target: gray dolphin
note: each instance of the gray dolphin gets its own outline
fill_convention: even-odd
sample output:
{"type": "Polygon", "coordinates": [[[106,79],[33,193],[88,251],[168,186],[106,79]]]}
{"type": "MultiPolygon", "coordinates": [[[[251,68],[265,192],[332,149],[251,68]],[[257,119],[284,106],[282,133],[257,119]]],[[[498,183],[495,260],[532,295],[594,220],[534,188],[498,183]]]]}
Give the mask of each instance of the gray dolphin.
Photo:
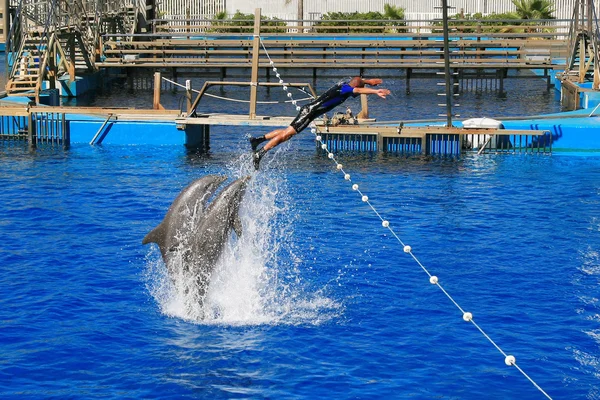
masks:
{"type": "Polygon", "coordinates": [[[153,242],[158,244],[161,254],[166,265],[169,266],[168,258],[172,252],[179,248],[181,242],[181,238],[187,236],[187,230],[194,225],[191,218],[200,218],[205,211],[209,198],[214,194],[217,189],[227,178],[226,176],[208,175],[193,182],[181,191],[169,208],[163,220],[160,224],[144,237],[142,244],[145,244],[153,242]]]}
{"type": "Polygon", "coordinates": [[[244,177],[234,181],[221,191],[211,203],[206,207],[207,201],[219,186],[227,178],[220,176],[207,176],[194,182],[183,190],[170,207],[162,222],[143,239],[142,244],[157,243],[169,272],[173,273],[176,268],[175,262],[181,262],[183,268],[196,282],[196,291],[199,301],[203,303],[211,274],[233,229],[239,237],[242,233],[242,227],[239,215],[239,207],[247,186],[250,176],[244,177]],[[176,251],[180,252],[181,258],[176,259],[172,256],[176,251]]]}

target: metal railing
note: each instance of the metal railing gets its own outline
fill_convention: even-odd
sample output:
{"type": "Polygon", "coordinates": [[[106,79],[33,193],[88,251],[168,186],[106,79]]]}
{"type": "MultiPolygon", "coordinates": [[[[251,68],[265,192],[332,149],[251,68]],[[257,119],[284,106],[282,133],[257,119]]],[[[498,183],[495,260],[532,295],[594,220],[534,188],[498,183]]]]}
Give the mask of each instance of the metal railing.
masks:
{"type": "Polygon", "coordinates": [[[27,141],[31,149],[41,145],[61,146],[68,149],[70,143],[70,132],[65,113],[55,112],[35,112],[25,109],[16,110],[12,108],[11,115],[0,116],[0,141],[27,141]]]}
{"type": "Polygon", "coordinates": [[[29,119],[30,129],[29,137],[30,147],[34,147],[41,144],[57,146],[69,147],[70,143],[70,133],[68,124],[64,113],[46,112],[32,112],[29,119]]]}
{"type": "MultiPolygon", "coordinates": [[[[440,19],[362,20],[325,20],[269,19],[261,18],[261,28],[263,32],[267,33],[322,34],[359,34],[363,33],[378,34],[404,34],[408,35],[441,33],[440,19]]],[[[568,35],[571,19],[547,19],[535,20],[505,19],[454,19],[449,21],[451,33],[456,35],[465,34],[477,35],[484,34],[488,36],[492,34],[510,36],[562,39],[568,35]]],[[[189,15],[173,15],[166,18],[161,18],[148,21],[152,26],[155,33],[166,32],[177,33],[189,32],[226,33],[230,34],[239,33],[252,33],[254,21],[247,19],[222,19],[208,18],[204,15],[193,16],[189,15]]]]}
{"type": "Polygon", "coordinates": [[[12,76],[14,72],[13,73],[14,59],[15,55],[19,54],[22,46],[23,41],[23,37],[21,29],[21,18],[23,12],[23,8],[24,2],[20,2],[18,6],[15,11],[14,19],[7,37],[6,48],[6,54],[5,61],[6,71],[9,71],[9,76],[12,76]]]}

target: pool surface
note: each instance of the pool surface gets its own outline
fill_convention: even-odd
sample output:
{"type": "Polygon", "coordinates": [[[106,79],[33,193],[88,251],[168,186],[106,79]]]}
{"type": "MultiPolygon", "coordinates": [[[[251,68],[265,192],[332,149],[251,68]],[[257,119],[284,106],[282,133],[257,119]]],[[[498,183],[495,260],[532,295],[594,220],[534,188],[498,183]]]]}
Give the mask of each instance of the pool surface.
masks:
{"type": "MultiPolygon", "coordinates": [[[[535,399],[544,397],[469,323],[404,251],[330,161],[315,151],[307,134],[266,157],[263,168],[253,179],[241,210],[245,233],[239,241],[231,240],[211,284],[207,320],[199,320],[166,275],[157,247],[141,246],[141,238],[158,223],[179,191],[194,179],[210,173],[226,173],[232,178],[252,173],[245,142],[227,136],[207,155],[187,154],[178,146],[73,146],[70,151],[43,149],[31,154],[19,147],[2,146],[0,156],[1,237],[0,336],[0,392],[3,398],[447,398],[535,399]]],[[[547,393],[556,398],[599,398],[599,384],[600,158],[560,156],[470,156],[460,159],[403,158],[380,155],[340,154],[339,159],[365,194],[425,265],[475,320],[547,393]]]]}

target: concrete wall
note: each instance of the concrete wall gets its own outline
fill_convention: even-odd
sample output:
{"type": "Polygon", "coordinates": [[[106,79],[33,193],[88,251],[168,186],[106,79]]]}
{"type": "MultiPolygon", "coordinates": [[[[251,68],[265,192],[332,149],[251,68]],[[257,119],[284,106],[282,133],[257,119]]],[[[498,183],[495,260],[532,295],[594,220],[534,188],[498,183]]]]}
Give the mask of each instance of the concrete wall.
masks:
{"type": "MultiPolygon", "coordinates": [[[[102,144],[133,145],[153,144],[154,145],[184,145],[186,142],[186,132],[176,128],[176,124],[172,121],[111,121],[104,126],[102,144]]],[[[101,127],[104,122],[105,118],[92,117],[76,114],[67,114],[67,118],[69,125],[71,139],[71,143],[89,143],[101,127]]]]}

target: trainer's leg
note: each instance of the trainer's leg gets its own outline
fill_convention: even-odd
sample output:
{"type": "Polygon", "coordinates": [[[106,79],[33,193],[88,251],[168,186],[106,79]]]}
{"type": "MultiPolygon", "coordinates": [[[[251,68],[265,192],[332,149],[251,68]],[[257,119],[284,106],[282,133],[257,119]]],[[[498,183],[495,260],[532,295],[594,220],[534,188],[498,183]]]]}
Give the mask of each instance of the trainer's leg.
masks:
{"type": "Polygon", "coordinates": [[[273,135],[270,134],[265,136],[270,141],[263,147],[267,151],[288,140],[298,132],[291,126],[286,127],[288,128],[278,130],[276,131],[272,131],[273,135]]]}
{"type": "Polygon", "coordinates": [[[276,129],[264,135],[255,137],[250,137],[249,139],[251,146],[253,152],[256,152],[258,147],[260,144],[277,136],[282,133],[285,129],[276,129]]]}
{"type": "Polygon", "coordinates": [[[287,129],[292,128],[290,127],[282,129],[277,129],[272,131],[265,135],[265,138],[268,140],[272,139],[284,133],[287,129]]]}
{"type": "Polygon", "coordinates": [[[269,142],[259,150],[253,153],[253,161],[255,169],[258,170],[260,162],[263,157],[266,153],[268,151],[279,144],[288,140],[298,132],[292,127],[290,126],[284,129],[279,129],[271,132],[264,137],[266,138],[270,138],[269,142]]]}

